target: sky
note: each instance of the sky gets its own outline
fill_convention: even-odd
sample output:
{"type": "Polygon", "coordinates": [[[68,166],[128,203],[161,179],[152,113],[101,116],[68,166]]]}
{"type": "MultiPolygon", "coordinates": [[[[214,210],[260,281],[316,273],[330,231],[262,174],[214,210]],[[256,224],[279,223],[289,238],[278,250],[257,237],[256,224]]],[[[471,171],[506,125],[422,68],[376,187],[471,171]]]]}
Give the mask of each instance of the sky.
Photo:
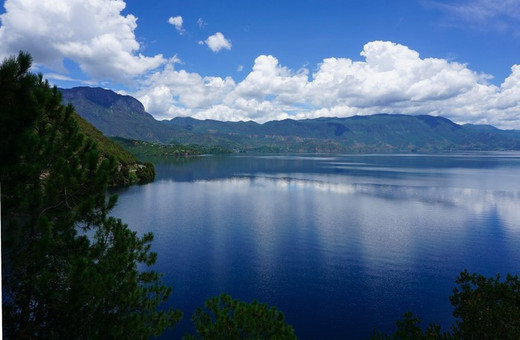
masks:
{"type": "Polygon", "coordinates": [[[177,116],[189,116],[200,119],[269,121],[290,118],[344,117],[382,113],[441,115],[458,123],[490,124],[503,129],[520,129],[520,0],[245,0],[150,0],[5,0],[0,11],[0,59],[15,55],[21,50],[31,53],[34,61],[33,71],[41,73],[53,84],[63,88],[78,86],[102,87],[136,97],[157,120],[170,119],[177,116]]]}

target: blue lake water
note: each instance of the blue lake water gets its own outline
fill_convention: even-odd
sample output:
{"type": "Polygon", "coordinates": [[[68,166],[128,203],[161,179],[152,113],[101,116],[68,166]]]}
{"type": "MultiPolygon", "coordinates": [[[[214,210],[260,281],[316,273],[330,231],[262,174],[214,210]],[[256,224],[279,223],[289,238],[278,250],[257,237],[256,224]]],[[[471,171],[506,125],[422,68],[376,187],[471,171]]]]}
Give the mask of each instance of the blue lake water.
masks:
{"type": "Polygon", "coordinates": [[[248,301],[255,299],[279,307],[300,339],[362,339],[370,337],[373,330],[391,332],[403,312],[412,311],[426,324],[434,321],[446,328],[453,322],[449,300],[458,273],[464,269],[488,275],[520,272],[520,153],[470,153],[450,155],[237,155],[214,157],[200,157],[181,164],[156,164],[157,177],[155,183],[119,190],[119,203],[112,213],[140,233],[151,231],[156,236],[152,248],[159,254],[155,269],[164,273],[164,281],[173,287],[172,306],[184,312],[184,320],[163,338],[178,338],[191,329],[191,314],[207,299],[225,292],[238,299],[248,301]]]}

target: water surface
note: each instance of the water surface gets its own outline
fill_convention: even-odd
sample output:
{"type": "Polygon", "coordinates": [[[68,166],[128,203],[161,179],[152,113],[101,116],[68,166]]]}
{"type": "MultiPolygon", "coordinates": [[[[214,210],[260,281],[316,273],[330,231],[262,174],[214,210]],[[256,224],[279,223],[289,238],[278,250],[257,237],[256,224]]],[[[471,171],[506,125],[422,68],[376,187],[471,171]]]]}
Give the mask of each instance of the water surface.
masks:
{"type": "Polygon", "coordinates": [[[449,299],[457,275],[463,269],[488,275],[499,273],[520,273],[520,153],[472,153],[452,155],[241,155],[197,158],[190,162],[171,164],[156,164],[157,177],[155,183],[119,190],[119,203],[112,213],[141,233],[151,230],[155,236],[153,248],[159,255],[156,269],[165,273],[164,280],[173,287],[172,302],[185,313],[184,321],[165,337],[178,338],[191,328],[190,317],[194,310],[210,297],[226,292],[238,299],[249,301],[256,299],[281,308],[301,339],[367,339],[374,329],[387,332],[394,331],[395,322],[405,311],[412,311],[426,323],[435,322],[447,327],[452,321],[449,299]]]}

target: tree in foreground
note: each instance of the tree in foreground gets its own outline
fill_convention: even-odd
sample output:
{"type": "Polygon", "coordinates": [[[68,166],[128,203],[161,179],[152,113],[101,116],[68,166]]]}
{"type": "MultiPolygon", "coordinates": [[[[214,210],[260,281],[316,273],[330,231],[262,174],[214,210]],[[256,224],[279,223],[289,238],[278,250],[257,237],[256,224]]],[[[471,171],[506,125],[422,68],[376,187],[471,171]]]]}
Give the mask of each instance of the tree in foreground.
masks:
{"type": "Polygon", "coordinates": [[[471,274],[466,270],[459,275],[456,282],[458,286],[454,290],[450,300],[454,308],[453,314],[457,319],[453,332],[456,338],[471,339],[520,339],[520,281],[518,275],[508,275],[502,282],[500,274],[490,278],[477,274],[471,274]]]}
{"type": "Polygon", "coordinates": [[[518,276],[508,275],[502,282],[500,274],[489,278],[475,273],[471,274],[465,269],[458,277],[450,301],[454,308],[453,316],[457,318],[450,332],[442,333],[440,326],[431,323],[424,332],[420,326],[420,320],[409,313],[404,314],[403,319],[396,323],[397,331],[391,336],[376,334],[371,339],[417,339],[421,340],[442,339],[520,339],[520,281],[518,276]]]}
{"type": "Polygon", "coordinates": [[[120,221],[107,215],[116,202],[114,197],[105,199],[107,184],[116,169],[113,159],[102,157],[93,142],[79,133],[77,124],[72,116],[73,107],[61,105],[61,94],[39,75],[30,74],[31,56],[21,52],[17,57],[6,59],[0,67],[0,174],[2,213],[1,224],[2,228],[3,334],[6,338],[145,338],[159,334],[179,321],[181,313],[173,310],[161,311],[158,306],[169,298],[171,289],[162,284],[159,274],[151,270],[137,270],[153,265],[157,255],[150,251],[151,233],[140,237],[120,221]]]}
{"type": "Polygon", "coordinates": [[[396,322],[397,331],[391,336],[379,333],[376,333],[369,339],[374,340],[428,340],[453,339],[450,333],[442,333],[440,326],[431,323],[424,331],[420,325],[421,321],[411,313],[408,312],[404,314],[402,319],[396,322]]]}
{"type": "Polygon", "coordinates": [[[283,313],[275,308],[256,301],[249,303],[244,302],[231,298],[229,295],[223,294],[219,297],[214,297],[206,301],[205,305],[205,309],[200,308],[196,310],[192,318],[197,333],[197,337],[190,335],[185,336],[184,339],[284,339],[296,339],[294,332],[293,327],[285,322],[283,313]]]}

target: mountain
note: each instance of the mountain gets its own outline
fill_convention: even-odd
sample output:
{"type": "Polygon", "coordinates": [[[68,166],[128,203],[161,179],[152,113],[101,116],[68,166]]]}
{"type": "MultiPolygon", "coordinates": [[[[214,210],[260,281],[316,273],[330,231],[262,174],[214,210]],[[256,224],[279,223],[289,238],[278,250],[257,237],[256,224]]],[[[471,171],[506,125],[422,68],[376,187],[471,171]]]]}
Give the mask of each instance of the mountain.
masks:
{"type": "Polygon", "coordinates": [[[459,125],[445,118],[423,115],[416,116],[392,114],[376,114],[368,116],[357,116],[345,118],[323,118],[300,120],[289,119],[278,121],[272,121],[261,124],[253,122],[224,122],[209,120],[197,120],[192,118],[178,117],[164,123],[173,126],[178,126],[200,135],[212,134],[214,138],[234,142],[246,150],[293,152],[420,152],[432,152],[474,150],[520,150],[520,132],[500,130],[490,126],[468,125],[459,125]]]}
{"type": "Polygon", "coordinates": [[[64,101],[73,104],[78,113],[106,135],[166,144],[217,146],[221,148],[242,152],[348,152],[363,153],[436,152],[490,150],[520,150],[520,131],[507,131],[484,125],[460,125],[442,117],[423,115],[376,114],[368,116],[357,116],[345,118],[323,118],[299,120],[288,119],[260,124],[252,121],[244,122],[226,122],[214,120],[200,120],[188,117],[178,117],[162,122],[155,120],[150,114],[146,113],[142,104],[133,97],[120,95],[112,91],[99,88],[79,87],[66,90],[62,89],[64,101]]]}
{"type": "Polygon", "coordinates": [[[92,124],[106,136],[115,136],[143,140],[167,143],[175,137],[176,133],[182,132],[175,128],[169,127],[154,119],[154,117],[144,111],[144,106],[138,100],[130,96],[120,95],[110,90],[100,88],[82,87],[77,87],[69,89],[60,89],[65,104],[69,103],[73,104],[77,113],[92,124]]]}
{"type": "Polygon", "coordinates": [[[103,157],[113,157],[117,165],[117,170],[112,179],[111,186],[125,186],[133,184],[143,184],[153,181],[155,176],[155,171],[154,166],[150,163],[145,163],[138,161],[136,157],[130,153],[118,144],[106,137],[86,120],[77,114],[73,115],[78,125],[79,131],[95,142],[99,151],[103,157]]]}

